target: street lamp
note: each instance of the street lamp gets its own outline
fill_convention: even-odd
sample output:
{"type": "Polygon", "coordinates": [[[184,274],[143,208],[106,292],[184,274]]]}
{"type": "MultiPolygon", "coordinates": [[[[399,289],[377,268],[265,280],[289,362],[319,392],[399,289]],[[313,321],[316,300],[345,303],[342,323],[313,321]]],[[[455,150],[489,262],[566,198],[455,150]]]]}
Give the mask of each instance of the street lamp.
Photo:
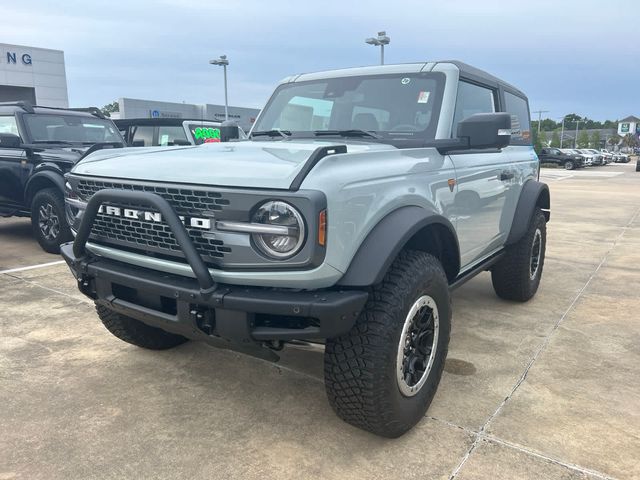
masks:
{"type": "Polygon", "coordinates": [[[214,60],[210,60],[210,64],[219,66],[223,66],[224,72],[224,84],[225,106],[225,121],[228,121],[228,103],[227,80],[227,66],[229,65],[229,61],[226,55],[221,55],[218,59],[214,60]]]}
{"type": "Polygon", "coordinates": [[[390,44],[390,37],[386,35],[386,31],[377,32],[379,36],[375,37],[368,38],[364,41],[368,44],[375,46],[381,46],[381,59],[380,64],[384,66],[384,46],[390,44]]]}
{"type": "Polygon", "coordinates": [[[562,124],[560,140],[560,148],[564,147],[563,146],[563,145],[564,127],[566,115],[562,117],[562,124]]]}
{"type": "Polygon", "coordinates": [[[577,148],[577,144],[578,134],[579,123],[584,123],[584,121],[578,120],[576,122],[576,130],[574,142],[574,148],[577,148]]]}

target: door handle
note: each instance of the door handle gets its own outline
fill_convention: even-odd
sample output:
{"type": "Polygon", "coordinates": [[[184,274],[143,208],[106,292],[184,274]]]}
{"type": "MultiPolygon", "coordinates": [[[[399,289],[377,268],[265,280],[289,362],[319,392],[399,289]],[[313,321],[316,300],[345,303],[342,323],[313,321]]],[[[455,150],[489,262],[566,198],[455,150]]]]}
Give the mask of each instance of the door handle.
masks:
{"type": "Polygon", "coordinates": [[[513,172],[504,171],[500,173],[499,178],[502,181],[513,179],[515,175],[513,172]]]}

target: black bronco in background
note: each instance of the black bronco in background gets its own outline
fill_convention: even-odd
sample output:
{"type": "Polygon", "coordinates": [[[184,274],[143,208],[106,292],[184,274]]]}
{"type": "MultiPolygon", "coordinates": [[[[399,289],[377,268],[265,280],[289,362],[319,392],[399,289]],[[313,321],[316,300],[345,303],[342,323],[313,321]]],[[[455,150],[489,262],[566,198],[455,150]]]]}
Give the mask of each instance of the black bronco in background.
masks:
{"type": "Polygon", "coordinates": [[[575,155],[564,152],[558,148],[548,147],[550,148],[543,148],[538,156],[541,163],[553,163],[562,166],[568,170],[584,167],[585,165],[583,156],[576,154],[575,155]]]}
{"type": "Polygon", "coordinates": [[[49,253],[58,253],[60,244],[70,241],[72,237],[65,215],[64,198],[65,175],[76,162],[89,153],[102,148],[120,148],[126,145],[116,126],[96,108],[78,109],[68,109],[33,106],[25,102],[0,103],[0,217],[21,216],[30,216],[35,236],[42,248],[49,253]]]}

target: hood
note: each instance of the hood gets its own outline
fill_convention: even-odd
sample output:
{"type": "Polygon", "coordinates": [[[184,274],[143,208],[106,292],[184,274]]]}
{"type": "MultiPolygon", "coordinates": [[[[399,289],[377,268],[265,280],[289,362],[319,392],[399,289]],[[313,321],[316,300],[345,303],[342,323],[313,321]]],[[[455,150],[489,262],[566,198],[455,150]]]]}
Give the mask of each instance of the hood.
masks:
{"type": "Polygon", "coordinates": [[[51,161],[73,163],[77,162],[84,154],[89,147],[90,146],[80,146],[74,147],[52,148],[48,147],[41,150],[39,149],[34,152],[37,155],[44,161],[51,161]]]}
{"type": "Polygon", "coordinates": [[[256,188],[288,189],[315,149],[323,146],[347,145],[348,153],[360,152],[370,150],[395,150],[395,147],[384,144],[350,143],[337,139],[333,141],[250,141],[227,143],[212,143],[189,147],[130,148],[98,151],[86,157],[73,168],[72,173],[81,175],[172,183],[196,184],[256,188]]]}

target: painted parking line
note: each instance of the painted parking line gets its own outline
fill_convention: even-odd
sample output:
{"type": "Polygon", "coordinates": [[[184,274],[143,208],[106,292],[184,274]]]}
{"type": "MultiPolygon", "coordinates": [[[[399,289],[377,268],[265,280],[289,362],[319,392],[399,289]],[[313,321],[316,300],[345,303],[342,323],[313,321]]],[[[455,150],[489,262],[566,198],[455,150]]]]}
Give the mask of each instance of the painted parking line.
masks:
{"type": "Polygon", "coordinates": [[[51,266],[57,265],[65,263],[63,259],[58,261],[56,261],[45,263],[29,266],[14,268],[0,271],[0,274],[6,274],[19,272],[51,266]]]}

